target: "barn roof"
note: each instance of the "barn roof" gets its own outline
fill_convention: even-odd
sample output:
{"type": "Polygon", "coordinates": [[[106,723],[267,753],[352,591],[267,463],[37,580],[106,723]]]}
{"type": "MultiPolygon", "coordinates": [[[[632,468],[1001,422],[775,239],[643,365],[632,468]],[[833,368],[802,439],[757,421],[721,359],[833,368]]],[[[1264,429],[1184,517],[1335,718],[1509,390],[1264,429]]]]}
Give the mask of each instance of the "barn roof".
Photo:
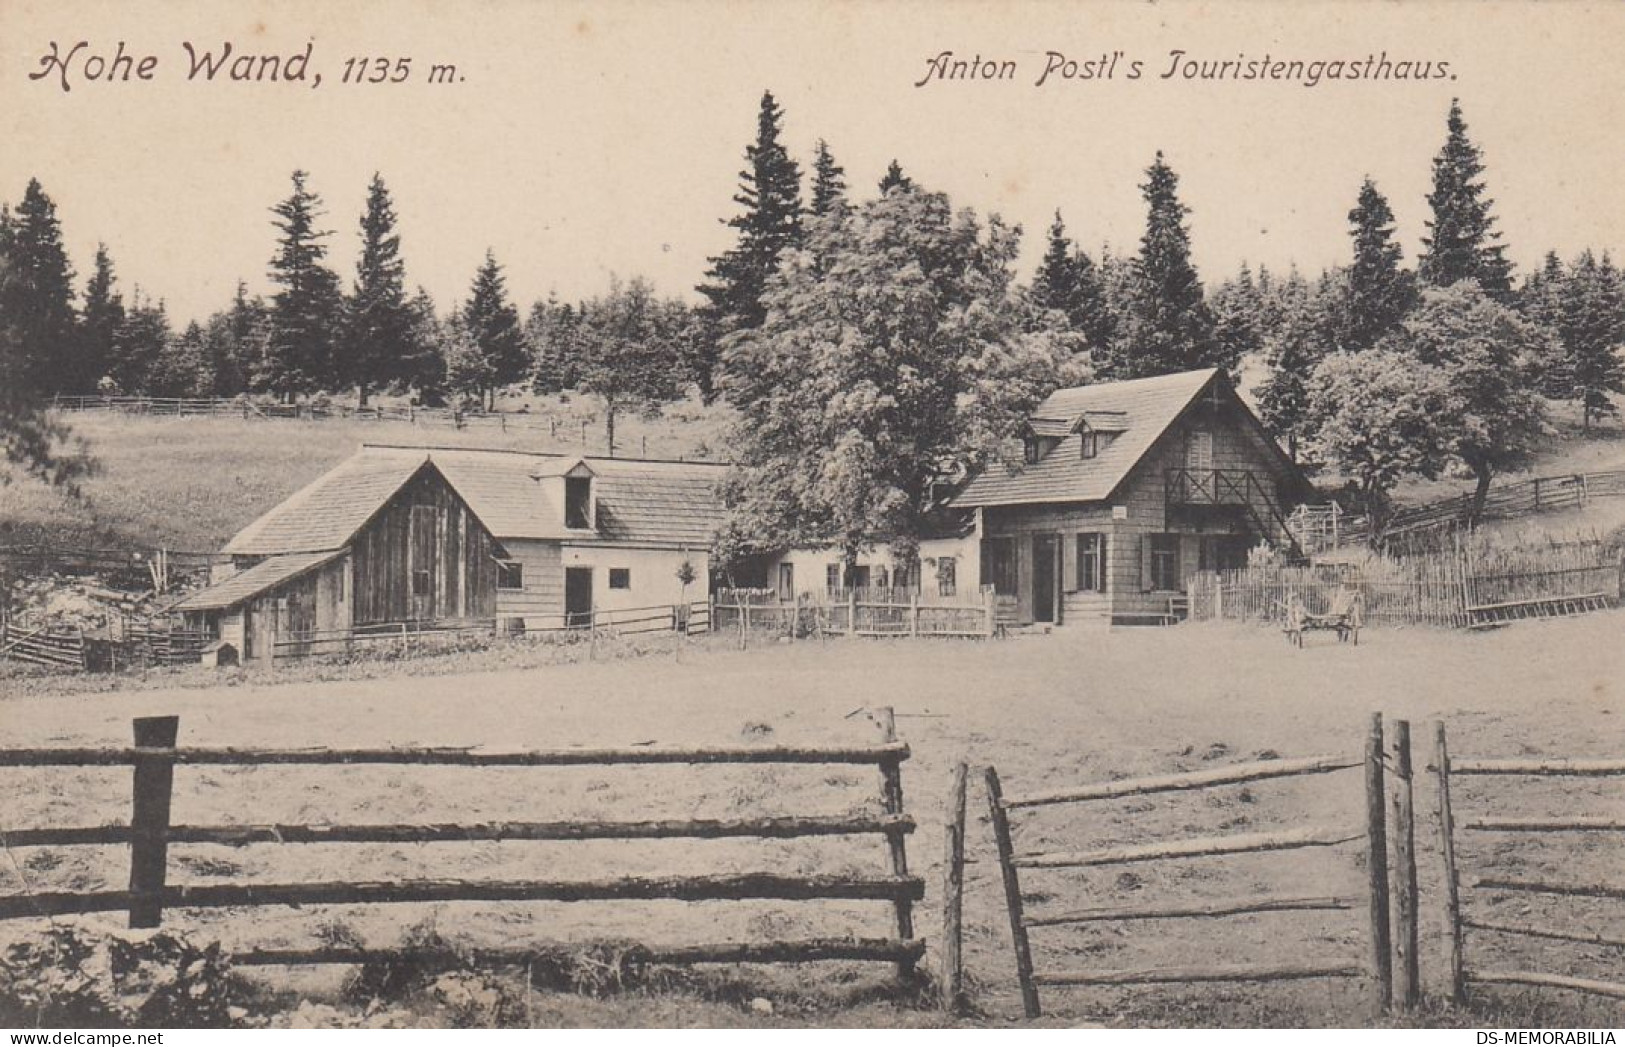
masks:
{"type": "Polygon", "coordinates": [[[415,456],[382,456],[356,455],[327,472],[247,526],[229,542],[223,551],[235,555],[270,555],[331,550],[344,546],[424,465],[428,457],[421,452],[415,456]]]}
{"type": "Polygon", "coordinates": [[[342,549],[321,552],[288,554],[273,556],[202,591],[192,594],[171,607],[171,611],[196,611],[219,610],[234,606],[334,560],[344,554],[342,549]]]}
{"type": "Polygon", "coordinates": [[[1033,411],[1034,418],[1053,423],[1064,420],[1067,432],[1081,424],[1119,434],[1093,458],[1082,458],[1074,445],[1070,454],[1063,446],[1013,473],[996,465],[979,473],[950,503],[961,508],[1028,503],[1106,500],[1159,439],[1220,372],[1212,368],[1161,376],[1056,390],[1033,411]]]}
{"type": "Polygon", "coordinates": [[[595,541],[678,546],[708,546],[723,513],[715,488],[724,468],[715,464],[603,458],[480,449],[367,446],[244,529],[227,546],[225,552],[240,555],[279,554],[341,548],[421,468],[431,464],[497,539],[595,541]],[[598,511],[595,535],[565,529],[563,508],[542,481],[566,475],[592,475],[598,511]]]}

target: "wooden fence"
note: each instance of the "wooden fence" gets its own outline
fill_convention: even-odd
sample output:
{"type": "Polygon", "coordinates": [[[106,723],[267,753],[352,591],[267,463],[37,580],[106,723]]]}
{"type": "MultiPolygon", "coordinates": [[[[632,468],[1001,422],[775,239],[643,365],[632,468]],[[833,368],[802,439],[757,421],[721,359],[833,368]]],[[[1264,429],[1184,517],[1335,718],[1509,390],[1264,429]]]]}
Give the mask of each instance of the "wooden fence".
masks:
{"type": "Polygon", "coordinates": [[[278,639],[273,646],[275,659],[349,655],[361,652],[419,653],[451,649],[470,641],[565,634],[589,636],[633,636],[661,633],[699,635],[709,631],[710,604],[697,602],[612,610],[602,609],[590,613],[512,616],[493,619],[429,620],[384,623],[334,630],[297,632],[278,639]]]}
{"type": "MultiPolygon", "coordinates": [[[[587,446],[598,435],[587,420],[563,420],[540,413],[380,405],[358,407],[341,403],[277,403],[245,397],[229,398],[172,398],[133,396],[57,396],[52,405],[55,410],[77,413],[101,413],[161,417],[224,417],[248,419],[346,420],[368,422],[394,422],[429,427],[482,430],[501,432],[547,433],[548,439],[587,446]]],[[[643,439],[643,453],[648,454],[647,437],[643,439]]]]}
{"type": "MultiPolygon", "coordinates": [[[[1394,995],[1383,726],[1380,714],[1373,719],[1364,754],[1338,754],[1240,764],[1198,772],[1106,782],[1006,797],[996,768],[985,769],[987,797],[1004,890],[1024,1011],[1030,1019],[1042,1015],[1040,988],[1222,982],[1252,982],[1369,976],[1381,1005],[1386,1008],[1394,995]],[[1352,957],[1332,962],[1238,966],[1190,966],[1111,970],[1041,970],[1034,967],[1031,932],[1094,923],[1220,919],[1244,915],[1355,910],[1360,904],[1356,898],[1265,895],[1228,900],[1029,913],[1021,882],[1023,870],[1105,867],[1132,863],[1165,862],[1303,848],[1334,848],[1357,842],[1364,843],[1370,947],[1364,962],[1352,957]],[[1363,768],[1365,780],[1364,823],[1353,827],[1309,827],[1283,831],[1191,838],[1096,850],[1024,853],[1017,850],[1015,814],[1033,809],[1174,792],[1194,792],[1282,778],[1326,774],[1363,768]]],[[[1399,862],[1409,873],[1400,877],[1401,998],[1415,1000],[1415,877],[1408,766],[1402,763],[1395,809],[1399,862]]]]}
{"type": "MultiPolygon", "coordinates": [[[[772,900],[872,900],[886,902],[892,911],[893,932],[882,936],[690,944],[638,948],[636,958],[651,963],[799,962],[815,960],[890,961],[909,974],[925,949],[913,930],[913,903],[923,897],[923,881],[908,871],[905,841],[916,825],[904,810],[901,769],[910,749],[897,739],[891,709],[880,710],[883,736],[879,744],[824,748],[786,747],[571,749],[505,752],[441,748],[333,749],[258,749],[177,747],[178,716],[135,719],[133,748],[0,749],[0,767],[133,767],[132,805],[128,824],[76,827],[3,828],[0,838],[6,848],[124,845],[131,849],[127,890],[35,892],[0,896],[0,919],[45,918],[62,914],[127,911],[130,927],[157,927],[170,910],[465,901],[772,900]],[[176,768],[267,765],[330,766],[373,764],[497,768],[606,767],[641,765],[873,765],[879,768],[882,815],[804,816],[719,820],[503,822],[471,824],[285,824],[173,825],[170,814],[176,768]],[[187,885],[170,883],[166,848],[172,843],[209,843],[229,846],[373,843],[437,843],[504,840],[544,841],[760,838],[879,835],[886,841],[890,875],[752,873],[564,880],[485,880],[431,879],[187,885]]],[[[330,947],[249,950],[232,957],[238,965],[357,963],[396,956],[401,950],[330,947]]],[[[538,954],[535,948],[507,946],[477,950],[490,962],[524,962],[538,954]]]]}
{"type": "Polygon", "coordinates": [[[796,600],[781,602],[771,590],[723,590],[712,600],[711,611],[714,632],[736,633],[744,640],[755,634],[793,638],[834,636],[972,638],[988,638],[995,634],[995,619],[991,593],[976,603],[944,602],[904,590],[870,592],[849,589],[828,600],[827,594],[803,594],[796,600]]]}
{"type": "MultiPolygon", "coordinates": [[[[1558,944],[1554,948],[1588,946],[1625,951],[1625,935],[1600,933],[1579,914],[1569,926],[1543,924],[1526,916],[1523,922],[1492,918],[1476,907],[1469,911],[1461,905],[1464,886],[1472,898],[1487,906],[1497,894],[1569,900],[1584,899],[1625,900],[1625,881],[1613,884],[1514,877],[1492,870],[1464,884],[1457,846],[1465,834],[1484,834],[1500,838],[1568,838],[1625,837],[1625,818],[1620,817],[1618,803],[1611,803],[1612,812],[1594,816],[1576,812],[1557,817],[1509,816],[1479,816],[1458,820],[1452,781],[1464,777],[1489,776],[1527,781],[1531,779],[1625,778],[1625,759],[1579,759],[1557,758],[1471,759],[1451,756],[1444,723],[1436,723],[1433,768],[1436,775],[1440,848],[1445,868],[1444,901],[1451,994],[1456,1003],[1465,1002],[1469,985],[1513,985],[1562,989],[1625,1000],[1625,982],[1528,969],[1494,969],[1469,962],[1466,948],[1469,931],[1475,939],[1501,937],[1558,944]]],[[[1572,811],[1576,802],[1565,796],[1564,807],[1572,811]]],[[[1505,860],[1505,847],[1490,853],[1505,860]]],[[[1618,861],[1607,864],[1617,871],[1618,861]]]]}
{"type": "MultiPolygon", "coordinates": [[[[1551,475],[1492,485],[1479,519],[1514,519],[1546,512],[1583,507],[1593,499],[1625,496],[1625,471],[1551,475]]],[[[1430,535],[1453,532],[1465,526],[1470,517],[1473,499],[1470,493],[1401,509],[1395,513],[1383,535],[1386,544],[1414,544],[1430,535]]],[[[1307,553],[1323,552],[1344,546],[1369,544],[1372,535],[1368,517],[1336,512],[1328,507],[1293,513],[1292,530],[1307,553]]]]}
{"type": "Polygon", "coordinates": [[[1618,604],[1625,589],[1625,563],[1619,550],[1594,542],[1501,548],[1466,544],[1451,552],[1401,558],[1374,557],[1362,564],[1323,564],[1307,566],[1263,565],[1222,572],[1200,572],[1189,585],[1191,617],[1198,620],[1280,621],[1290,601],[1300,598],[1311,613],[1326,614],[1340,590],[1353,588],[1364,594],[1366,622],[1472,627],[1497,624],[1518,618],[1572,614],[1618,604]]]}
{"type": "Polygon", "coordinates": [[[201,632],[177,629],[152,621],[114,619],[123,626],[116,631],[88,632],[82,628],[38,620],[16,619],[0,614],[0,659],[56,669],[100,671],[116,671],[124,668],[196,663],[212,638],[201,632]]]}

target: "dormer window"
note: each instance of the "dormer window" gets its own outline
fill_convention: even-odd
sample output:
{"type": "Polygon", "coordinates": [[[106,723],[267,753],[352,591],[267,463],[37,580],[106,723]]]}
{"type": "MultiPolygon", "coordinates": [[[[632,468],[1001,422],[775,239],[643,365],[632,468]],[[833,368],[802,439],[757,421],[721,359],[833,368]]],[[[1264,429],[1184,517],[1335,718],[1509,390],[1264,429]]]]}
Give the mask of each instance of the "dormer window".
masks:
{"type": "Polygon", "coordinates": [[[1039,441],[1033,437],[1027,437],[1024,441],[1024,460],[1027,465],[1033,465],[1038,462],[1041,454],[1039,441]]]}
{"type": "Polygon", "coordinates": [[[1092,459],[1098,455],[1100,448],[1099,434],[1095,431],[1086,429],[1080,433],[1081,450],[1080,455],[1082,459],[1092,459]]]}
{"type": "Polygon", "coordinates": [[[588,530],[592,528],[591,509],[591,476],[581,477],[567,476],[565,480],[565,526],[570,529],[588,530]]]}

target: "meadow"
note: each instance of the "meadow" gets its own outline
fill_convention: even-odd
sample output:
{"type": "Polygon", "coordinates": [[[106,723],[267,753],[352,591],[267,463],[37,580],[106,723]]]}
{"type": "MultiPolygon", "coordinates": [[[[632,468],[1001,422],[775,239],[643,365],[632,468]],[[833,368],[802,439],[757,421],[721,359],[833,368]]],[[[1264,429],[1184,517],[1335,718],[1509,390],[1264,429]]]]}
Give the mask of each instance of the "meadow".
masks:
{"type": "MultiPolygon", "coordinates": [[[[135,715],[179,714],[182,744],[293,747],[328,744],[538,747],[712,744],[840,744],[874,739],[873,708],[890,704],[913,755],[903,766],[906,807],[921,825],[908,842],[911,865],[928,883],[916,923],[934,950],[939,939],[944,810],[952,764],[997,765],[1010,794],[1122,777],[1207,769],[1238,761],[1358,751],[1372,711],[1414,722],[1424,769],[1428,720],[1444,718],[1460,756],[1620,756],[1620,611],[1480,633],[1370,628],[1357,648],[1317,636],[1300,652],[1271,629],[1219,624],[1162,629],[1073,629],[983,643],[835,640],[737,649],[728,638],[647,650],[641,658],[418,675],[407,666],[350,679],[243,677],[231,688],[171,687],[155,672],[143,689],[84,695],[45,687],[0,701],[0,746],[125,743],[135,715]]],[[[184,767],[177,773],[176,821],[238,822],[251,795],[254,821],[472,821],[574,817],[697,818],[863,810],[874,794],[873,769],[515,769],[184,767]]],[[[171,847],[173,882],[267,882],[449,875],[501,879],[543,866],[562,878],[618,873],[845,870],[880,872],[884,849],[847,840],[609,842],[171,847]]],[[[627,938],[670,940],[884,931],[882,903],[650,903],[409,905],[179,914],[176,925],[235,945],[297,945],[336,927],[386,946],[426,924],[467,944],[627,938]]],[[[1433,1003],[1409,1020],[1378,1015],[1365,979],[1246,986],[1045,990],[1046,1024],[1277,1026],[1411,1023],[1482,1026],[1512,1019],[1572,1027],[1618,1024],[1619,1005],[1549,990],[1481,990],[1467,1014],[1433,1003]]],[[[529,1021],[538,1024],[937,1024],[943,1017],[888,995],[885,971],[837,964],[802,970],[738,969],[725,980],[596,998],[540,993],[529,1021]],[[772,1017],[744,1005],[758,995],[775,1003],[772,1017]]],[[[1358,823],[1362,797],[1357,773],[1035,812],[1019,829],[1031,846],[1079,850],[1214,833],[1272,831],[1308,822],[1358,823]]],[[[1365,955],[1363,912],[1259,915],[1225,922],[1222,935],[1165,923],[1050,928],[1035,943],[1041,965],[1103,968],[1303,960],[1365,955]]],[[[1023,882],[1035,906],[1105,906],[1277,891],[1358,894],[1363,877],[1359,847],[1038,874],[1023,882]]],[[[976,1024],[1006,1024],[1021,1013],[984,796],[972,785],[965,947],[976,1024]]],[[[129,773],[9,770],[0,807],[5,825],[93,825],[123,818],[129,773]]],[[[1566,880],[1613,881],[1619,846],[1597,836],[1583,841],[1495,839],[1463,850],[1464,868],[1550,872],[1566,880]]],[[[1491,781],[1457,798],[1486,812],[1617,813],[1618,785],[1545,786],[1491,781]]],[[[1441,894],[1430,775],[1417,780],[1424,987],[1434,1002],[1442,991],[1441,894]]],[[[117,888],[126,872],[121,849],[60,848],[18,855],[34,890],[117,888]]],[[[1475,962],[1604,973],[1618,961],[1594,950],[1475,940],[1475,962]]],[[[1534,912],[1618,937],[1625,927],[1606,906],[1567,901],[1534,912]]],[[[338,998],[333,971],[254,975],[316,1001],[338,998]]],[[[1529,915],[1529,899],[1486,894],[1471,901],[1481,915],[1529,915]]]]}

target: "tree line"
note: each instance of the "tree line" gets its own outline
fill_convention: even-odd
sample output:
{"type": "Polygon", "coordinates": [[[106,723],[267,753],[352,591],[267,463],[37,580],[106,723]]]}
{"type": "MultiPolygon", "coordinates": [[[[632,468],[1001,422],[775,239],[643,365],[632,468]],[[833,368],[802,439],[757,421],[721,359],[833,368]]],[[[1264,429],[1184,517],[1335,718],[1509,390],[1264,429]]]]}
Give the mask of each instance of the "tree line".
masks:
{"type": "Polygon", "coordinates": [[[972,469],[1018,463],[1015,439],[1029,410],[1057,386],[1263,361],[1259,413],[1295,459],[1345,476],[1350,501],[1382,518],[1397,480],[1463,463],[1486,488],[1543,431],[1547,399],[1577,401],[1585,427],[1614,411],[1613,394],[1624,390],[1625,282],[1608,254],[1555,257],[1517,284],[1487,196],[1482,156],[1454,102],[1434,167],[1424,250],[1408,268],[1389,202],[1369,178],[1354,195],[1348,261],[1311,278],[1246,267],[1208,288],[1197,271],[1177,173],[1159,151],[1139,184],[1147,220],[1136,252],[1089,251],[1075,241],[1057,210],[1033,277],[1016,277],[1022,229],[957,206],[892,163],[870,193],[854,193],[828,142],[818,140],[807,179],[783,143],[785,114],[770,92],[763,94],[734,197],[731,247],[710,259],[693,304],[661,295],[642,277],[614,278],[600,295],[570,303],[549,295],[521,317],[495,253],[487,251],[463,300],[442,311],[421,287],[409,291],[394,202],[382,176],[374,175],[356,229],[360,253],[348,282],[329,265],[325,207],[305,171],[292,172],[290,193],[271,207],[270,296],[239,287],[226,307],[177,331],[162,302],[136,287],[126,301],[106,247],[99,247],[80,295],[52,202],[36,180],[0,217],[0,418],[8,457],[46,477],[66,460],[48,453],[62,433],[37,407],[55,393],[305,397],[405,392],[421,402],[494,407],[498,392],[520,384],[544,393],[568,390],[601,397],[611,448],[618,414],[657,408],[692,391],[737,410],[724,546],[738,555],[796,544],[893,544],[909,552],[946,489],[972,469]]]}

